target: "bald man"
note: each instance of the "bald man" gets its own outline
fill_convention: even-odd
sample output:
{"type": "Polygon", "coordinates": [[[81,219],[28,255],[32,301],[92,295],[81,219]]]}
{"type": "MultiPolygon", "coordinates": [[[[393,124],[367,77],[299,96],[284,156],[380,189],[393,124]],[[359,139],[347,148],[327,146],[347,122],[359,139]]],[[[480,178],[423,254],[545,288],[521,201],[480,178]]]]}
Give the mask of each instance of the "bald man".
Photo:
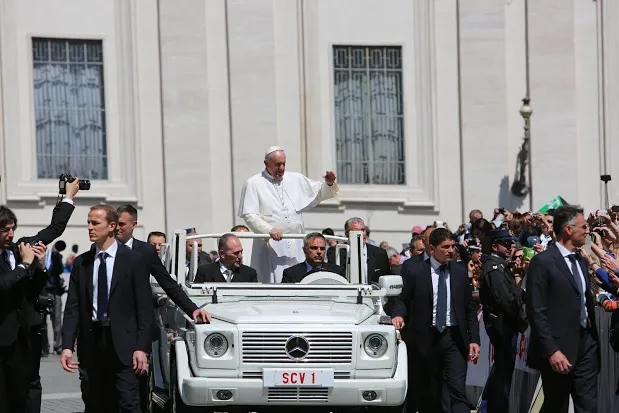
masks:
{"type": "Polygon", "coordinates": [[[238,214],[254,233],[267,233],[271,236],[269,240],[255,239],[252,248],[251,266],[258,271],[258,281],[265,283],[281,283],[283,270],[305,260],[302,240],[282,239],[282,234],[301,234],[305,232],[302,213],[314,207],[324,200],[332,198],[339,192],[334,171],[326,171],[323,182],[312,180],[299,173],[285,171],[286,165],[286,154],[282,148],[274,146],[266,150],[264,161],[265,169],[247,180],[242,189],[238,214]]]}

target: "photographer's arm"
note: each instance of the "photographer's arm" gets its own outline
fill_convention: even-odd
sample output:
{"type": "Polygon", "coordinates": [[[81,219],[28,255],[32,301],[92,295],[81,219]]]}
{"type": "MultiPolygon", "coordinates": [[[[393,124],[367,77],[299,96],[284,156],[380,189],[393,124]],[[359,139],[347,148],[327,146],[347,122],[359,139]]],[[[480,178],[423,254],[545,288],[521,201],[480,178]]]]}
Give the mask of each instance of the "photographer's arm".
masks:
{"type": "Polygon", "coordinates": [[[66,198],[54,208],[51,222],[49,226],[40,231],[33,237],[29,237],[22,239],[26,242],[33,240],[42,241],[45,245],[49,244],[62,235],[66,227],[74,209],[73,198],[79,190],[79,183],[77,179],[74,182],[66,184],[66,198]]]}
{"type": "Polygon", "coordinates": [[[46,246],[42,244],[39,244],[32,247],[35,254],[35,259],[33,263],[33,274],[29,282],[28,294],[32,300],[36,300],[40,293],[43,289],[47,280],[48,274],[47,268],[45,266],[45,262],[46,246]]]}
{"type": "Polygon", "coordinates": [[[9,290],[15,286],[19,282],[25,279],[29,280],[29,267],[34,260],[35,254],[32,247],[21,244],[20,247],[21,264],[17,265],[13,271],[3,274],[0,278],[0,291],[4,291],[9,290]]]}

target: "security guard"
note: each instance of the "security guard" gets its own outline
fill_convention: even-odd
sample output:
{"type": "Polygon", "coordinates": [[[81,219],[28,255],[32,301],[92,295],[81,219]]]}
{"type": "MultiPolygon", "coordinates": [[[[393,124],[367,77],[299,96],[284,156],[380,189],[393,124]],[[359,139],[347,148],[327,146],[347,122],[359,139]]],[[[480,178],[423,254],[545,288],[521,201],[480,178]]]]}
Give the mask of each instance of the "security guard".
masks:
{"type": "Polygon", "coordinates": [[[521,292],[516,282],[507,260],[510,254],[513,243],[513,239],[508,230],[492,230],[490,234],[492,245],[492,253],[486,256],[483,265],[480,287],[480,298],[482,305],[484,322],[487,333],[494,348],[494,363],[484,390],[484,398],[487,402],[486,413],[508,412],[509,395],[516,354],[516,344],[518,332],[526,330],[527,322],[521,299],[521,292]]]}

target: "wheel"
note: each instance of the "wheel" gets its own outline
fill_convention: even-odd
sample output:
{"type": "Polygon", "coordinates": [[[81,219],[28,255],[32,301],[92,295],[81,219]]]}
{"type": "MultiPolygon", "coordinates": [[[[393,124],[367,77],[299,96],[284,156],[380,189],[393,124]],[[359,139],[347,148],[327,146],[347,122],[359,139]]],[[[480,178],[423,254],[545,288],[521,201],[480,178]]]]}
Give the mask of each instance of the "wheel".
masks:
{"type": "Polygon", "coordinates": [[[170,367],[170,397],[171,413],[193,413],[204,412],[206,409],[187,405],[184,403],[181,397],[178,386],[177,369],[177,363],[175,358],[173,358],[170,367]]]}

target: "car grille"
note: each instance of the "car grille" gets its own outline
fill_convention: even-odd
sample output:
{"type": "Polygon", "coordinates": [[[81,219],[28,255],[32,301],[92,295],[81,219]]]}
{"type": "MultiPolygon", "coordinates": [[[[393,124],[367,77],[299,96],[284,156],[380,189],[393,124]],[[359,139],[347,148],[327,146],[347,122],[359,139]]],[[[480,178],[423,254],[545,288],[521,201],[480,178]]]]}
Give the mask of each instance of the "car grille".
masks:
{"type": "Polygon", "coordinates": [[[297,363],[316,363],[343,364],[352,362],[353,342],[351,332],[309,332],[305,333],[293,332],[242,332],[242,358],[244,363],[284,363],[288,364],[297,363]],[[293,336],[303,337],[309,344],[309,350],[303,359],[292,359],[286,352],[286,342],[293,336]]]}
{"type": "Polygon", "coordinates": [[[268,402],[276,403],[279,402],[290,402],[292,401],[300,403],[307,402],[318,402],[327,403],[329,396],[329,389],[325,388],[278,388],[270,387],[268,389],[267,398],[268,402]]]}

